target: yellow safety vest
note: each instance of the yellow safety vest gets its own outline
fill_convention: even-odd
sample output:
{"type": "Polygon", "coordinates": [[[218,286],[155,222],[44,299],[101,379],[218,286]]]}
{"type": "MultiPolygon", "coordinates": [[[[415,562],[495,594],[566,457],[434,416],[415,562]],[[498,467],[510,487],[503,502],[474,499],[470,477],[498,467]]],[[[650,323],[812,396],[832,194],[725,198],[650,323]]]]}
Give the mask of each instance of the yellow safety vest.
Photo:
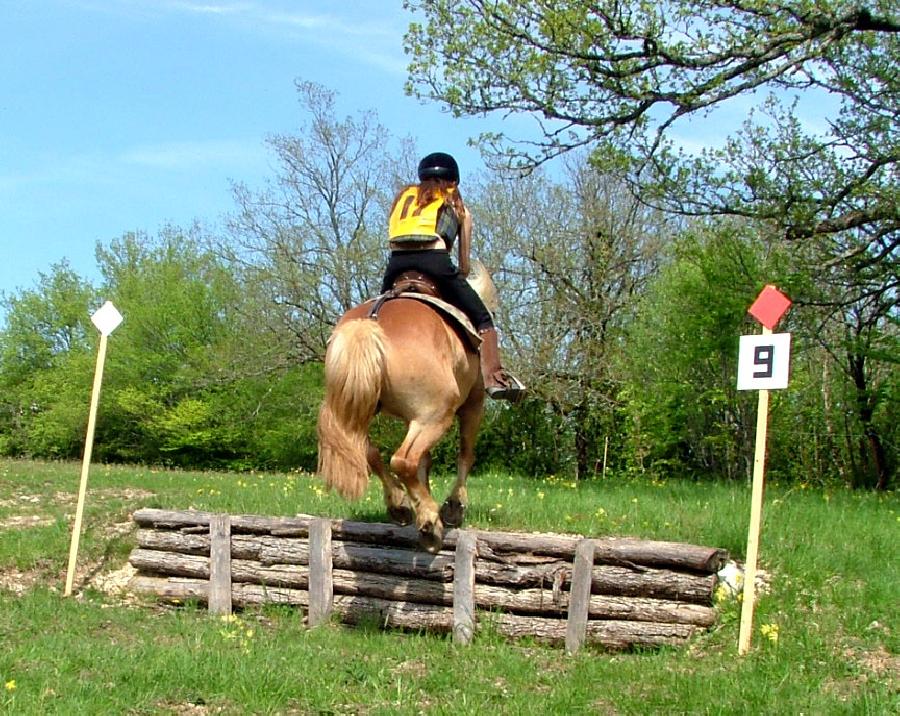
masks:
{"type": "Polygon", "coordinates": [[[422,207],[417,206],[418,192],[418,187],[414,186],[405,190],[397,201],[389,219],[389,237],[392,242],[415,241],[422,241],[424,237],[437,238],[444,238],[437,232],[438,216],[441,207],[445,204],[445,200],[441,197],[422,207]]]}

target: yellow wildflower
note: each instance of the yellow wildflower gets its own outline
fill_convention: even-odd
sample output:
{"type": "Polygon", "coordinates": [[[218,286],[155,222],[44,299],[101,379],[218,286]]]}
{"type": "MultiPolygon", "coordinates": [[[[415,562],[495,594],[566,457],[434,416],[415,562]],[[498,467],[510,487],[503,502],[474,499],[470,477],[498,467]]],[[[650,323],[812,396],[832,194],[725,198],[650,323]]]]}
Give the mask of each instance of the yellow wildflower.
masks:
{"type": "Polygon", "coordinates": [[[7,681],[5,684],[5,689],[8,691],[12,691],[16,689],[16,681],[14,679],[7,681]]]}
{"type": "Polygon", "coordinates": [[[779,626],[776,624],[764,624],[760,626],[760,631],[763,636],[767,638],[773,643],[777,643],[779,636],[779,626]]]}

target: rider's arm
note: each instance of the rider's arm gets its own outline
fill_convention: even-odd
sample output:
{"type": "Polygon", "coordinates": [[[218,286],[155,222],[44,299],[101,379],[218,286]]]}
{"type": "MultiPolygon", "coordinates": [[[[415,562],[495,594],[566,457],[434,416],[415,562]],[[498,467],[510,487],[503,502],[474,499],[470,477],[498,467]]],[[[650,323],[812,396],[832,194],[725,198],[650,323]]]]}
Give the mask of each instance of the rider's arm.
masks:
{"type": "Polygon", "coordinates": [[[459,258],[459,273],[464,278],[468,277],[470,270],[470,257],[472,226],[472,218],[467,208],[463,208],[461,219],[458,250],[459,258]]]}

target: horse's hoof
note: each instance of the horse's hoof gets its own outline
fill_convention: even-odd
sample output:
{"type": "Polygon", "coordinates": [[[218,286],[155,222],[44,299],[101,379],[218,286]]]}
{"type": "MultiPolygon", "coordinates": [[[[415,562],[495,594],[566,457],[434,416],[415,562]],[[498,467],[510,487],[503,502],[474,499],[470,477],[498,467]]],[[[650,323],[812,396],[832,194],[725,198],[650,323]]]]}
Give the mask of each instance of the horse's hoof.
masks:
{"type": "Polygon", "coordinates": [[[419,543],[422,549],[432,554],[436,554],[441,550],[443,541],[443,529],[440,522],[436,524],[428,523],[419,528],[419,543]]]}
{"type": "Polygon", "coordinates": [[[397,506],[388,508],[389,519],[395,524],[401,526],[406,526],[410,524],[414,521],[414,514],[412,509],[407,506],[397,506]]]}
{"type": "Polygon", "coordinates": [[[441,506],[439,514],[442,522],[445,526],[452,527],[458,527],[463,524],[466,507],[462,503],[457,500],[452,500],[448,499],[441,506]]]}

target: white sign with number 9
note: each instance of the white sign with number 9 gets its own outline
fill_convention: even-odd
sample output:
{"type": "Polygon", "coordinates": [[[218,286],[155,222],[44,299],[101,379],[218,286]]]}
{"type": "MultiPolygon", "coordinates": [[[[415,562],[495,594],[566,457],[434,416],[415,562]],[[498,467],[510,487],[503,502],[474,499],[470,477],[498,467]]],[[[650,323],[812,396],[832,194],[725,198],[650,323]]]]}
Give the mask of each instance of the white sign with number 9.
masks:
{"type": "Polygon", "coordinates": [[[740,337],[737,386],[738,390],[784,389],[788,386],[791,333],[776,334],[748,335],[740,337]]]}

